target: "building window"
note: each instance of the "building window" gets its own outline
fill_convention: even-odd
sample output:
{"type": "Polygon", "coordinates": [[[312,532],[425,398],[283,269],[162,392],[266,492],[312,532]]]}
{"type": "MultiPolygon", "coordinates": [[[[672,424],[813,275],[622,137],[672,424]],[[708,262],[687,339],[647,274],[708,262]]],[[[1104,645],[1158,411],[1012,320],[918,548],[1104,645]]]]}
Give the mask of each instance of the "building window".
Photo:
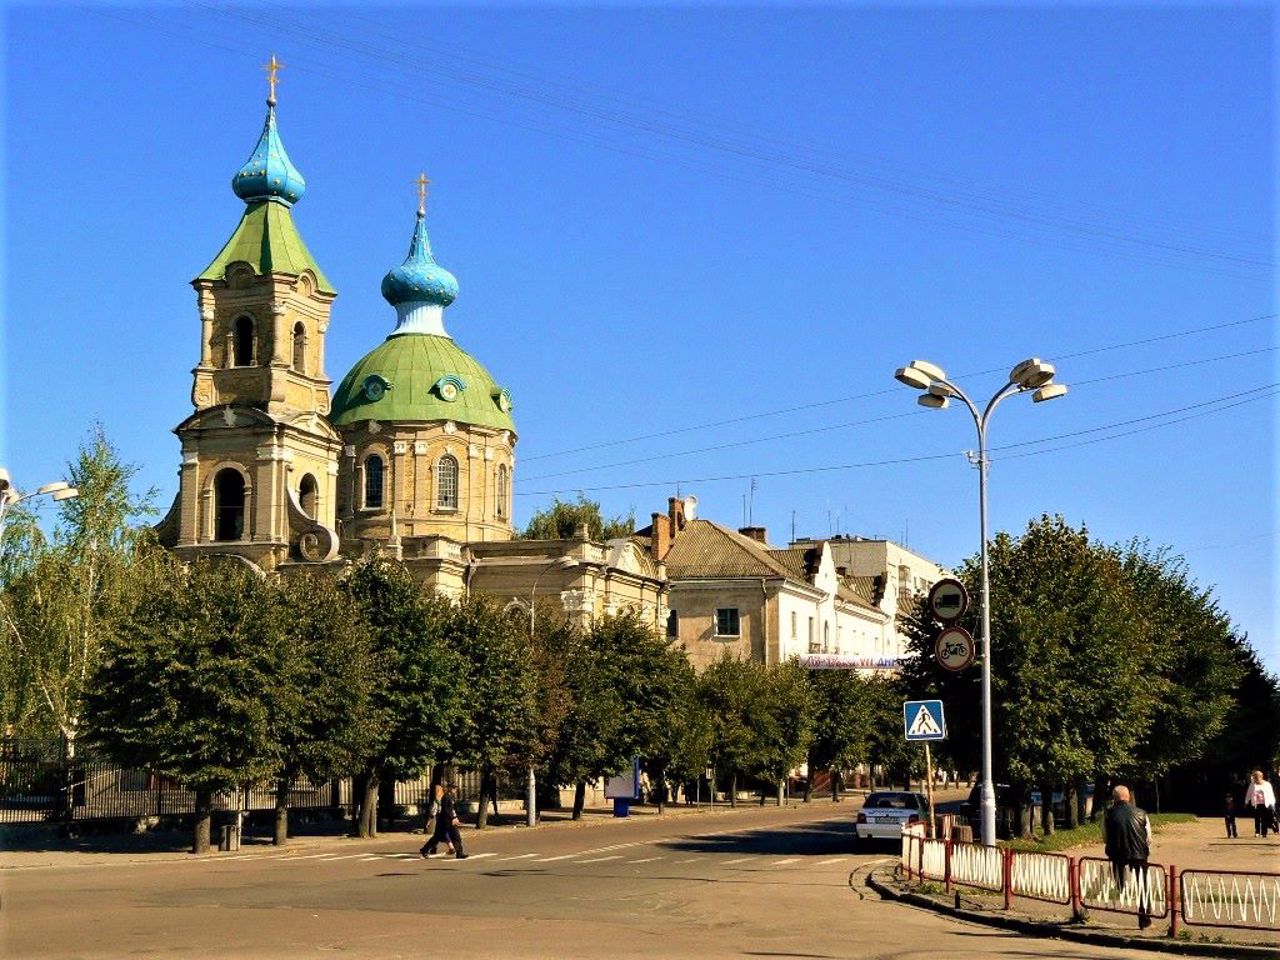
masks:
{"type": "Polygon", "coordinates": [[[318,500],[318,485],[314,476],[310,474],[305,474],[302,479],[299,486],[299,499],[302,510],[310,517],[315,518],[318,500]]]}
{"type": "Polygon", "coordinates": [[[676,638],[679,634],[679,619],[677,611],[671,610],[668,615],[666,629],[666,636],[669,638],[676,638]]]}
{"type": "Polygon", "coordinates": [[[384,463],[382,457],[375,454],[368,457],[364,462],[364,508],[369,509],[381,509],[383,505],[384,473],[384,463]]]}
{"type": "Polygon", "coordinates": [[[305,372],[305,326],[300,322],[295,325],[293,333],[292,366],[295,371],[300,372],[305,372]]]}
{"type": "Polygon", "coordinates": [[[436,477],[436,507],[440,510],[458,510],[458,461],[450,455],[445,455],[437,462],[436,477]]]}
{"type": "Polygon", "coordinates": [[[506,518],[508,514],[509,481],[507,468],[505,464],[500,464],[497,469],[496,490],[496,514],[498,518],[506,518]]]}
{"type": "Polygon", "coordinates": [[[739,610],[735,608],[718,608],[716,616],[716,635],[720,637],[740,637],[740,627],[739,610]]]}
{"type": "Polygon", "coordinates": [[[233,334],[233,366],[250,366],[254,364],[255,349],[254,324],[250,317],[242,315],[235,320],[233,334]]]}
{"type": "Polygon", "coordinates": [[[243,538],[246,491],[244,478],[238,470],[226,467],[217,474],[214,481],[215,511],[215,522],[214,539],[218,541],[239,541],[243,538]]]}

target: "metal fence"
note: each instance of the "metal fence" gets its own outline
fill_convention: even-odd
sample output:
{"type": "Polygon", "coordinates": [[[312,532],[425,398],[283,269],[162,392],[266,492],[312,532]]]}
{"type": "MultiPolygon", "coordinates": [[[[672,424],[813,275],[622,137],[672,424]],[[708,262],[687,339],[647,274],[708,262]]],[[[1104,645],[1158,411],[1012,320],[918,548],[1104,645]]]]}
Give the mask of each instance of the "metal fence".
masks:
{"type": "MultiPolygon", "coordinates": [[[[124,768],[82,747],[70,758],[60,742],[0,740],[0,824],[141,819],[189,814],[195,812],[195,793],[170,779],[142,770],[124,768]]],[[[304,777],[291,781],[287,803],[292,810],[329,811],[338,816],[350,816],[356,804],[350,777],[315,783],[304,777]]],[[[216,793],[211,804],[214,811],[267,811],[275,808],[276,793],[273,785],[216,793]]],[[[423,777],[394,783],[392,805],[413,812],[427,800],[432,779],[423,777]]],[[[474,799],[479,796],[480,776],[476,771],[458,770],[453,777],[459,784],[459,799],[474,799]]],[[[500,797],[512,792],[505,779],[500,774],[498,784],[500,797]]]]}
{"type": "Polygon", "coordinates": [[[1022,852],[972,843],[930,838],[927,825],[922,823],[903,827],[899,871],[909,880],[942,881],[947,891],[960,884],[1003,894],[1006,910],[1016,898],[1034,899],[1069,906],[1073,917],[1082,916],[1087,909],[1168,919],[1170,936],[1177,936],[1180,924],[1226,927],[1280,933],[1280,873],[1185,869],[1150,862],[1144,869],[1116,868],[1107,859],[1044,853],[1022,852]]]}

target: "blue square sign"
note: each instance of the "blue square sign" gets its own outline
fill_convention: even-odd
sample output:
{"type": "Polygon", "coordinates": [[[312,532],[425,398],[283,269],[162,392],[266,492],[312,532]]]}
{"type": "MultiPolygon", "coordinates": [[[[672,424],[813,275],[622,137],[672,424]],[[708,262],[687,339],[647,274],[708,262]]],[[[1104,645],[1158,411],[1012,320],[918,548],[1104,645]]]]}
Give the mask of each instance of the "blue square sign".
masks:
{"type": "Polygon", "coordinates": [[[905,701],[903,707],[905,737],[907,741],[938,741],[946,739],[946,728],[942,700],[923,700],[921,701],[905,701]]]}

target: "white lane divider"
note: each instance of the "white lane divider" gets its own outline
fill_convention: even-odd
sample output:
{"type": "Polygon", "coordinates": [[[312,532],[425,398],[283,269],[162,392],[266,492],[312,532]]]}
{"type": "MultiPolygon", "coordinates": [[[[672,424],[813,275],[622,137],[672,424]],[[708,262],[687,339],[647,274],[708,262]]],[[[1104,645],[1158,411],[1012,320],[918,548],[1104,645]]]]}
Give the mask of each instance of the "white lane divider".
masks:
{"type": "Polygon", "coordinates": [[[730,865],[734,864],[741,863],[754,859],[753,857],[740,857],[732,860],[724,861],[725,865],[730,865]]]}
{"type": "MultiPolygon", "coordinates": [[[[363,858],[367,859],[373,855],[365,853],[355,853],[357,854],[337,855],[331,855],[326,857],[320,858],[323,862],[327,862],[359,858],[363,858]]],[[[380,858],[386,855],[376,855],[380,858]]]]}
{"type": "Polygon", "coordinates": [[[694,857],[689,858],[676,861],[677,864],[685,864],[694,862],[702,858],[694,857]]]}
{"type": "Polygon", "coordinates": [[[816,866],[824,866],[831,865],[842,862],[848,859],[847,857],[837,857],[816,863],[816,866]]]}
{"type": "Polygon", "coordinates": [[[664,859],[661,855],[660,856],[652,857],[633,860],[628,861],[629,864],[640,864],[652,862],[664,859]]]}
{"type": "Polygon", "coordinates": [[[581,854],[567,854],[557,856],[542,858],[534,861],[538,863],[546,863],[570,859],[581,854]]]}
{"type": "Polygon", "coordinates": [[[575,861],[577,863],[584,864],[601,862],[622,859],[621,855],[613,855],[609,856],[586,859],[575,861]]]}
{"type": "Polygon", "coordinates": [[[519,860],[538,857],[539,853],[527,853],[523,854],[508,856],[500,858],[501,861],[508,861],[519,860]]]}
{"type": "Polygon", "coordinates": [[[787,865],[798,862],[798,858],[787,858],[773,863],[772,866],[782,866],[787,865]]]}

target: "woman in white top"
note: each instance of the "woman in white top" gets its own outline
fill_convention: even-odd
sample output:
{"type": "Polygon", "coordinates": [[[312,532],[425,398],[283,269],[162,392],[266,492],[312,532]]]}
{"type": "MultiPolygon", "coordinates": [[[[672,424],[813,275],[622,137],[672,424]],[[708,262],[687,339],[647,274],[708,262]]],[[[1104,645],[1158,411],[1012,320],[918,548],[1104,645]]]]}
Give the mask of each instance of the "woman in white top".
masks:
{"type": "Polygon", "coordinates": [[[1265,838],[1274,821],[1275,811],[1275,795],[1272,786],[1265,778],[1261,770],[1253,770],[1252,779],[1245,792],[1245,805],[1252,808],[1255,825],[1255,834],[1265,838]]]}

